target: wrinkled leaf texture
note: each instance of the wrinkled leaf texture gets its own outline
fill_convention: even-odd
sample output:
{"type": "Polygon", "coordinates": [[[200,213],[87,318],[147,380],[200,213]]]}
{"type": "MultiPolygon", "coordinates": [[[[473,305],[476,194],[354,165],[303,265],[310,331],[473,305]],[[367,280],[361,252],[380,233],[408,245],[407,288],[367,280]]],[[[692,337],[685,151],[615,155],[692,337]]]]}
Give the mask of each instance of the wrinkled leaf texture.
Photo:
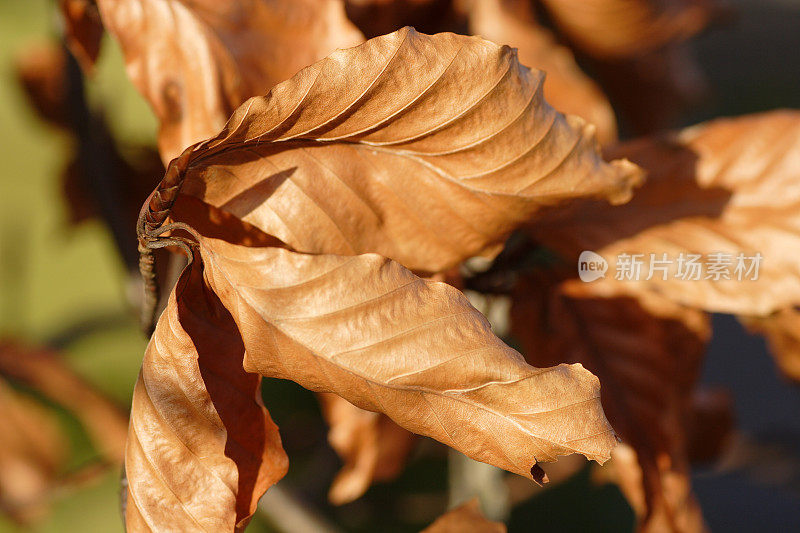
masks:
{"type": "Polygon", "coordinates": [[[554,460],[556,455],[578,452],[601,462],[614,440],[598,406],[598,381],[578,364],[541,370],[526,365],[521,356],[494,336],[487,321],[458,290],[445,284],[423,280],[393,261],[371,254],[357,256],[305,255],[274,247],[251,248],[203,238],[200,247],[208,283],[235,318],[245,345],[244,369],[266,376],[291,379],[311,390],[335,393],[363,409],[385,413],[399,425],[416,433],[431,436],[470,456],[527,477],[535,461],[554,460]]]}
{"type": "Polygon", "coordinates": [[[658,273],[649,281],[616,281],[612,270],[598,283],[619,285],[621,290],[634,294],[657,292],[674,301],[704,310],[754,316],[765,316],[800,302],[800,277],[797,272],[797,256],[800,249],[800,189],[796,185],[800,170],[800,113],[793,111],[776,111],[730,119],[720,119],[686,129],[678,133],[624,143],[608,151],[609,157],[628,156],[648,171],[648,180],[629,204],[612,209],[597,203],[579,206],[567,216],[540,223],[531,229],[537,239],[571,259],[576,259],[582,250],[593,250],[612,261],[621,253],[644,253],[642,272],[648,273],[651,252],[659,259],[663,253],[675,261],[681,253],[709,254],[719,252],[732,254],[731,279],[686,281],[675,278],[677,260],[672,263],[666,281],[658,273]],[[735,256],[740,252],[749,256],[757,251],[763,255],[757,280],[739,280],[734,276],[735,256]]]}
{"type": "Polygon", "coordinates": [[[260,378],[242,370],[243,343],[230,314],[203,281],[200,265],[196,261],[183,274],[171,295],[148,346],[140,375],[134,390],[126,456],[127,491],[126,524],[128,531],[231,531],[244,528],[264,491],[284,476],[289,465],[276,428],[260,401],[260,378]]]}
{"type": "Polygon", "coordinates": [[[306,255],[275,247],[252,248],[200,237],[199,254],[175,290],[150,342],[134,397],[126,463],[129,485],[127,524],[134,530],[156,529],[172,524],[191,529],[231,528],[246,523],[260,494],[285,473],[285,460],[276,428],[257,401],[258,375],[294,380],[310,390],[335,393],[361,408],[386,413],[400,426],[443,442],[473,457],[528,477],[536,461],[554,460],[556,455],[577,452],[602,462],[616,442],[600,407],[598,380],[579,365],[562,365],[548,369],[535,369],[493,335],[488,323],[457,290],[445,284],[423,280],[392,261],[373,255],[356,256],[306,255]]]}
{"type": "Polygon", "coordinates": [[[225,418],[236,411],[271,435],[275,430],[254,400],[253,374],[291,379],[312,390],[335,393],[362,409],[384,413],[406,430],[433,437],[474,458],[531,478],[535,463],[576,451],[602,463],[616,442],[600,407],[598,380],[578,364],[536,370],[494,336],[488,323],[454,287],[418,278],[391,258],[423,272],[437,272],[477,253],[498,250],[506,233],[538,211],[579,197],[599,197],[623,202],[640,178],[639,169],[624,160],[606,164],[598,156],[592,128],[576,117],[563,117],[541,99],[541,74],[521,66],[511,50],[480,39],[446,34],[428,36],[406,29],[336,53],[239,108],[218,136],[193,147],[174,163],[187,181],[170,217],[190,226],[197,257],[158,323],[136,390],[127,465],[132,501],[128,524],[156,524],[179,516],[188,525],[245,523],[260,493],[282,475],[278,439],[261,437],[247,458],[232,453],[252,442],[225,418]],[[231,389],[241,391],[236,409],[214,388],[231,389]],[[213,504],[200,504],[197,487],[214,496],[213,504]],[[207,421],[193,428],[198,403],[207,421]],[[166,513],[153,506],[160,497],[171,503],[166,513]],[[212,466],[221,484],[204,472],[212,466]],[[204,370],[211,362],[221,367],[211,372],[204,370]],[[276,247],[272,234],[288,244],[276,247]]]}
{"type": "Polygon", "coordinates": [[[268,95],[251,99],[239,108],[218,136],[195,147],[189,159],[185,183],[175,208],[175,218],[197,227],[206,221],[193,198],[277,237],[299,252],[349,254],[377,252],[421,273],[442,272],[473,255],[496,255],[508,233],[542,209],[582,197],[605,198],[617,203],[625,201],[642,176],[638,168],[626,161],[605,163],[598,159],[594,128],[577,117],[560,115],[542,97],[543,74],[520,65],[513,51],[478,38],[446,34],[427,36],[406,28],[352,49],[338,51],[274,88],[268,95]]]}
{"type": "Polygon", "coordinates": [[[617,135],[616,118],[610,104],[601,90],[579,67],[569,49],[558,44],[551,32],[538,23],[529,0],[476,0],[471,3],[469,14],[470,29],[472,33],[501,44],[506,44],[518,49],[519,59],[522,64],[545,72],[544,97],[559,112],[578,115],[596,126],[599,141],[604,145],[616,141],[617,135]]]}

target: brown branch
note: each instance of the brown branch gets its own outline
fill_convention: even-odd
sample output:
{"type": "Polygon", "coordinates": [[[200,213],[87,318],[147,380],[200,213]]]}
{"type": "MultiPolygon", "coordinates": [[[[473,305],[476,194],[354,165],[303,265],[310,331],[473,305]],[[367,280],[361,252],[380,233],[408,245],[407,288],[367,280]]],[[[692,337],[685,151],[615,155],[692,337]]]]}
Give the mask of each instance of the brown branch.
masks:
{"type": "Polygon", "coordinates": [[[158,247],[154,243],[163,230],[162,226],[167,219],[185,179],[185,172],[194,147],[188,148],[177,158],[170,162],[164,177],[142,207],[137,222],[136,230],[138,238],[139,268],[144,284],[144,298],[142,303],[140,319],[142,328],[146,335],[150,336],[153,332],[160,299],[160,289],[157,277],[154,249],[167,244],[162,242],[158,247]]]}

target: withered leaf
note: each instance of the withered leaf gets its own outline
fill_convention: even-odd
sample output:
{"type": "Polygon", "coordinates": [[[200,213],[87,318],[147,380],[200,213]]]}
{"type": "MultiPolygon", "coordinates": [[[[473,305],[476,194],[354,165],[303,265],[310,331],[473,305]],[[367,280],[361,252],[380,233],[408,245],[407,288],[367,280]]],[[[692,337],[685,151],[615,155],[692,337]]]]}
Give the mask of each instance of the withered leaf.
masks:
{"type": "Polygon", "coordinates": [[[647,516],[647,520],[639,525],[638,531],[645,533],[661,533],[665,532],[686,533],[705,533],[708,529],[703,519],[701,508],[691,490],[689,470],[686,464],[669,464],[666,459],[661,474],[661,498],[653,504],[647,505],[646,483],[647,475],[633,447],[623,444],[616,447],[612,453],[612,460],[601,468],[596,477],[599,481],[608,480],[617,484],[639,518],[647,516]]]}
{"type": "Polygon", "coordinates": [[[124,453],[127,429],[127,418],[121,409],[79,376],[64,363],[60,354],[45,348],[27,346],[11,341],[0,341],[0,375],[22,383],[62,406],[70,410],[83,425],[100,453],[111,463],[121,463],[124,453]]]}
{"type": "MultiPolygon", "coordinates": [[[[331,502],[338,505],[350,502],[362,496],[373,482],[392,480],[400,474],[414,445],[417,441],[417,436],[398,426],[386,415],[360,409],[337,395],[329,393],[319,393],[317,396],[320,402],[323,416],[329,426],[328,441],[344,463],[331,485],[328,495],[331,502]]],[[[426,279],[448,283],[457,288],[462,289],[462,280],[458,269],[448,272],[436,274],[426,279]]]]}
{"type": "Polygon", "coordinates": [[[329,426],[328,440],[330,445],[344,461],[344,465],[332,483],[328,496],[331,502],[338,505],[350,502],[362,496],[374,481],[384,481],[393,479],[400,473],[416,440],[416,436],[398,426],[385,415],[360,409],[337,395],[328,393],[321,393],[317,395],[320,400],[323,415],[329,426]]]}
{"type": "Polygon", "coordinates": [[[185,271],[171,295],[148,347],[134,394],[126,455],[128,490],[126,521],[128,531],[241,531],[254,513],[259,497],[285,474],[288,464],[277,429],[260,401],[260,378],[242,370],[243,344],[230,315],[204,283],[200,264],[196,262],[185,271]]]}
{"type": "Polygon", "coordinates": [[[96,0],[59,0],[59,4],[65,24],[64,32],[67,45],[85,72],[92,73],[100,52],[103,33],[103,27],[96,0]]]}
{"type": "Polygon", "coordinates": [[[0,379],[0,510],[20,523],[29,523],[41,517],[47,510],[47,493],[67,459],[68,440],[51,414],[38,404],[18,393],[4,381],[0,379]]]}
{"type": "Polygon", "coordinates": [[[598,139],[604,145],[616,140],[616,120],[610,104],[598,86],[582,72],[569,49],[557,43],[553,35],[536,21],[531,4],[528,0],[475,0],[470,3],[469,19],[471,32],[500,44],[506,44],[518,49],[519,59],[522,64],[545,72],[544,97],[557,110],[564,113],[577,115],[596,126],[598,139]]]}
{"type": "Polygon", "coordinates": [[[582,197],[605,198],[615,202],[626,201],[641,176],[638,168],[624,160],[606,164],[599,160],[592,127],[576,116],[562,116],[542,100],[542,73],[521,66],[512,50],[478,38],[446,34],[427,36],[407,28],[348,50],[342,50],[304,70],[263,97],[253,98],[238,109],[218,136],[196,146],[173,163],[173,172],[185,174],[185,182],[174,212],[174,219],[198,226],[198,209],[185,205],[195,198],[277,237],[299,252],[350,254],[377,252],[414,270],[427,273],[445,270],[474,255],[497,253],[506,235],[541,209],[582,197]]]}
{"type": "MultiPolygon", "coordinates": [[[[363,410],[334,394],[326,393],[318,393],[323,415],[329,427],[328,442],[341,458],[344,464],[331,485],[328,496],[331,502],[338,505],[350,502],[362,496],[373,482],[392,480],[400,474],[414,445],[417,441],[417,436],[398,426],[386,415],[363,410]]],[[[462,290],[462,280],[457,268],[447,272],[436,274],[426,279],[447,283],[462,290]]]]}
{"type": "Polygon", "coordinates": [[[386,414],[398,425],[415,433],[430,436],[476,459],[531,478],[531,468],[538,461],[553,461],[557,455],[579,453],[602,463],[616,442],[600,408],[598,380],[578,364],[539,369],[527,365],[519,354],[495,337],[486,319],[453,286],[421,279],[393,261],[371,254],[358,256],[306,255],[275,247],[250,248],[198,236],[208,284],[232,314],[245,344],[244,370],[266,376],[293,380],[310,390],[335,393],[360,408],[386,414]]]}
{"type": "Polygon", "coordinates": [[[606,279],[595,283],[613,284],[632,294],[656,291],[675,301],[709,311],[761,316],[800,303],[800,278],[796,271],[797,254],[800,249],[799,189],[796,185],[800,170],[800,113],[793,111],[777,111],[731,119],[721,119],[687,129],[677,134],[624,143],[608,152],[610,157],[627,156],[649,171],[647,182],[628,204],[610,209],[606,205],[590,204],[579,206],[567,216],[541,222],[531,229],[538,239],[573,260],[583,250],[593,250],[611,262],[606,279]],[[620,253],[641,253],[643,263],[641,280],[615,280],[613,263],[620,253]],[[699,254],[704,267],[698,276],[677,276],[680,255],[699,254]],[[644,282],[652,257],[658,259],[673,259],[665,276],[659,272],[644,282]],[[730,279],[715,280],[707,265],[717,263],[730,279]],[[756,262],[758,266],[758,280],[753,280],[756,262]],[[736,273],[740,258],[743,268],[736,273]],[[749,259],[761,253],[761,260],[749,259]]]}
{"type": "Polygon", "coordinates": [[[43,121],[62,129],[68,129],[70,121],[68,116],[66,74],[66,54],[63,48],[55,43],[43,43],[32,46],[21,51],[15,59],[16,76],[26,95],[32,107],[43,121]]]}
{"type": "Polygon", "coordinates": [[[673,125],[674,118],[684,107],[697,103],[707,92],[707,84],[685,41],[704,28],[724,11],[714,0],[542,0],[556,26],[573,45],[581,60],[590,66],[611,100],[617,113],[629,123],[638,134],[647,134],[673,125]]]}
{"type": "MultiPolygon", "coordinates": [[[[645,530],[656,531],[666,523],[674,525],[690,519],[695,507],[684,505],[692,500],[689,478],[684,421],[691,404],[690,393],[697,378],[709,331],[707,320],[703,313],[678,306],[652,294],[640,300],[601,290],[608,288],[598,284],[587,284],[573,280],[561,281],[556,272],[542,271],[531,277],[522,279],[513,296],[512,333],[522,343],[528,363],[537,366],[580,362],[599,377],[602,387],[602,403],[612,425],[621,437],[634,451],[633,465],[626,463],[618,468],[634,469],[639,475],[632,481],[629,474],[624,482],[635,488],[633,495],[626,490],[645,530]]],[[[697,531],[675,527],[672,531],[697,531]]]]}
{"type": "Polygon", "coordinates": [[[627,57],[643,55],[670,43],[686,39],[704,28],[715,12],[713,0],[542,0],[558,26],[577,47],[597,57],[627,57]]]}
{"type": "Polygon", "coordinates": [[[487,520],[481,512],[478,499],[474,499],[451,510],[439,518],[432,524],[421,532],[424,533],[506,533],[507,529],[504,524],[487,520]]]}
{"type": "Polygon", "coordinates": [[[160,122],[159,147],[164,163],[168,162],[188,146],[217,133],[235,108],[249,97],[266,93],[273,85],[290,77],[302,68],[324,57],[337,48],[355,45],[364,39],[346,18],[341,0],[249,0],[242,2],[219,2],[215,0],[97,0],[106,29],[120,42],[130,78],[152,107],[160,122]]]}

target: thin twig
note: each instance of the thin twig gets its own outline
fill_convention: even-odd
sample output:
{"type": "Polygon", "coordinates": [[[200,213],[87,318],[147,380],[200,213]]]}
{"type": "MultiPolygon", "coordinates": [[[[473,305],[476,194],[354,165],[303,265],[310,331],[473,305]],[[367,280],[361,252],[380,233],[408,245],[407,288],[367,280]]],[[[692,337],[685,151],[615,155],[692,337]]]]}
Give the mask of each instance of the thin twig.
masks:
{"type": "Polygon", "coordinates": [[[476,497],[480,500],[482,510],[488,519],[504,521],[508,519],[510,512],[510,505],[509,492],[504,480],[505,474],[503,470],[488,464],[475,461],[455,450],[449,449],[448,461],[449,479],[449,507],[453,508],[476,497]]]}
{"type": "Polygon", "coordinates": [[[259,511],[269,520],[271,524],[281,531],[288,533],[340,533],[339,529],[325,518],[321,514],[302,502],[280,486],[272,486],[261,499],[258,506],[259,511]]]}

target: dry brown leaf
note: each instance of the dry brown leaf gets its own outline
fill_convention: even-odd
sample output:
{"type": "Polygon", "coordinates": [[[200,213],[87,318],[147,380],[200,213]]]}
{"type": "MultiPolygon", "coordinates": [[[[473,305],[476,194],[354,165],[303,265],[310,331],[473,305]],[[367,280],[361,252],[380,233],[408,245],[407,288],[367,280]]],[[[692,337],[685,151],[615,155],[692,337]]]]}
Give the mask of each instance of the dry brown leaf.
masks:
{"type": "Polygon", "coordinates": [[[60,355],[47,349],[26,347],[13,342],[0,342],[0,372],[5,376],[21,382],[68,409],[81,421],[98,450],[109,461],[121,463],[123,458],[127,429],[127,418],[121,410],[93,387],[82,379],[63,363],[60,355]]]}
{"type": "Polygon", "coordinates": [[[611,58],[640,56],[674,42],[684,40],[702,30],[714,14],[715,8],[711,0],[542,0],[558,26],[578,48],[596,57],[611,58]]]}
{"type": "Polygon", "coordinates": [[[530,478],[537,461],[552,461],[558,456],[577,452],[602,463],[616,442],[600,408],[597,379],[579,365],[566,365],[540,370],[526,365],[521,356],[494,336],[487,321],[456,288],[419,278],[398,264],[374,254],[353,257],[301,254],[278,248],[249,248],[202,237],[200,249],[208,282],[237,322],[245,347],[244,370],[270,377],[290,379],[313,391],[335,393],[362,409],[384,413],[404,429],[436,439],[469,456],[530,478]]]}
{"type": "Polygon", "coordinates": [[[353,501],[362,496],[373,482],[390,480],[399,475],[416,440],[416,436],[398,426],[385,415],[360,409],[335,394],[319,393],[319,397],[323,415],[329,426],[328,440],[331,446],[344,461],[344,465],[332,483],[328,496],[332,503],[339,505],[353,501]]]}
{"type": "MultiPolygon", "coordinates": [[[[556,113],[541,100],[541,76],[521,67],[510,50],[479,39],[448,34],[425,36],[406,28],[353,49],[340,51],[238,109],[220,135],[187,150],[169,166],[164,180],[143,211],[139,226],[142,242],[154,248],[176,240],[156,241],[168,214],[190,231],[199,247],[190,283],[200,285],[198,269],[235,321],[241,335],[225,341],[208,326],[199,332],[213,340],[184,333],[183,341],[204,350],[206,344],[244,342],[244,370],[272,377],[291,379],[314,391],[335,393],[362,409],[384,413],[405,429],[438,439],[471,457],[542,482],[543,475],[537,462],[576,452],[602,462],[616,442],[600,409],[597,379],[577,364],[536,370],[492,334],[490,326],[456,288],[420,279],[394,261],[377,256],[316,255],[333,252],[347,255],[375,250],[407,260],[420,270],[441,271],[473,254],[499,248],[505,233],[543,207],[580,196],[626,200],[640,172],[627,162],[602,163],[584,121],[556,113]],[[182,180],[187,179],[184,194],[169,214],[182,180]],[[478,71],[480,82],[465,86],[464,81],[478,71]],[[295,250],[283,249],[274,234],[295,250]]],[[[162,318],[149,352],[176,344],[162,318]]],[[[159,384],[163,376],[147,361],[139,390],[159,384]]],[[[134,468],[128,465],[145,487],[152,482],[141,466],[134,468]]],[[[188,289],[183,289],[164,316],[174,315],[188,289]]],[[[184,500],[197,498],[182,487],[184,500]]],[[[228,516],[220,507],[213,520],[228,516]]]]}
{"type": "Polygon", "coordinates": [[[470,32],[501,44],[507,44],[518,49],[519,59],[522,64],[545,72],[544,97],[554,108],[564,113],[578,115],[596,126],[598,139],[603,144],[614,142],[617,136],[616,120],[610,104],[598,86],[581,71],[569,49],[558,44],[550,31],[539,25],[536,20],[529,0],[474,0],[470,7],[470,32]]]}
{"type": "MultiPolygon", "coordinates": [[[[720,390],[699,389],[694,392],[690,408],[684,423],[687,436],[686,452],[690,461],[706,462],[718,459],[732,438],[733,418],[730,394],[720,390]]],[[[706,531],[701,509],[691,490],[689,472],[685,458],[681,458],[681,462],[661,471],[661,482],[663,499],[652,511],[650,521],[643,525],[642,530],[652,532],[674,531],[685,532],[697,532],[706,531]]],[[[595,478],[599,481],[610,481],[618,484],[638,516],[643,516],[647,513],[646,495],[642,481],[643,471],[634,448],[624,444],[612,450],[612,460],[602,467],[595,470],[595,478]]]]}
{"type": "Polygon", "coordinates": [[[777,111],[732,119],[721,119],[687,129],[674,135],[625,143],[609,151],[609,157],[628,156],[649,172],[647,181],[630,203],[611,209],[599,202],[577,206],[570,214],[539,222],[531,230],[536,238],[572,260],[583,250],[593,250],[609,260],[609,270],[604,280],[595,283],[616,285],[630,293],[658,292],[674,301],[710,311],[752,315],[765,315],[800,302],[800,279],[795,266],[800,249],[800,190],[796,185],[800,169],[800,112],[777,111]],[[675,279],[680,253],[704,254],[704,263],[714,262],[708,253],[731,253],[730,280],[701,279],[694,281],[675,279]],[[615,263],[618,253],[644,253],[641,281],[615,280],[615,263]],[[736,255],[762,253],[758,280],[735,279],[736,255]],[[665,252],[673,261],[664,281],[659,271],[647,282],[651,252],[659,260],[665,252]]]}
{"type": "MultiPolygon", "coordinates": [[[[356,500],[363,495],[373,482],[393,480],[402,472],[408,457],[417,441],[417,436],[398,426],[385,415],[360,409],[337,395],[328,393],[318,393],[323,415],[329,427],[328,442],[343,461],[344,465],[333,481],[328,495],[331,502],[340,505],[356,500]]],[[[457,268],[447,272],[436,274],[426,279],[446,283],[461,290],[463,289],[461,276],[457,268]]],[[[516,478],[526,485],[532,485],[526,480],[516,478]]]]}
{"type": "Polygon", "coordinates": [[[552,16],[558,28],[574,46],[581,60],[589,64],[609,97],[617,113],[639,134],[648,134],[674,125],[674,119],[685,107],[696,104],[708,91],[705,78],[684,41],[701,30],[724,11],[712,0],[542,0],[552,16]]]}
{"type": "Polygon", "coordinates": [[[101,44],[104,31],[96,0],[58,0],[65,25],[64,31],[66,42],[70,50],[85,72],[92,73],[100,52],[101,44]]]}
{"type": "Polygon", "coordinates": [[[637,480],[625,482],[636,486],[637,494],[631,501],[645,530],[656,531],[666,523],[674,525],[670,531],[697,531],[697,529],[682,529],[681,524],[691,522],[694,513],[693,506],[686,506],[692,499],[688,476],[684,421],[690,405],[690,394],[697,377],[709,332],[708,320],[703,313],[683,308],[653,295],[641,300],[599,290],[606,287],[571,280],[560,282],[554,272],[544,271],[534,277],[521,279],[512,300],[512,333],[522,343],[528,363],[537,366],[579,362],[599,377],[602,387],[602,402],[610,422],[622,439],[638,453],[637,480]]]}
{"type": "MultiPolygon", "coordinates": [[[[709,531],[702,517],[702,511],[691,490],[688,466],[684,464],[677,468],[676,464],[669,469],[664,469],[661,475],[662,496],[663,500],[650,510],[650,520],[640,525],[638,530],[643,533],[661,533],[666,532],[689,533],[700,533],[709,531]]],[[[623,444],[616,447],[612,453],[612,461],[605,465],[596,477],[598,481],[610,481],[617,484],[637,515],[641,517],[646,515],[648,509],[643,480],[643,469],[632,447],[623,444]]]]}
{"type": "Polygon", "coordinates": [[[785,376],[794,381],[800,381],[800,311],[794,307],[784,309],[763,317],[740,317],[740,319],[751,331],[763,334],[766,338],[771,353],[778,367],[785,376]]]}
{"type": "Polygon", "coordinates": [[[47,510],[47,493],[67,458],[68,440],[52,415],[38,404],[14,391],[6,382],[0,380],[0,510],[18,522],[29,523],[41,517],[47,510]]]}
{"type": "Polygon", "coordinates": [[[337,48],[355,45],[364,39],[347,20],[341,0],[245,0],[241,2],[221,2],[213,0],[97,0],[106,29],[120,42],[130,78],[152,107],[160,122],[159,149],[165,164],[188,146],[217,133],[235,108],[249,97],[266,93],[273,85],[290,77],[302,68],[322,58],[337,48]]]}
{"type": "Polygon", "coordinates": [[[33,108],[42,120],[59,128],[65,129],[69,128],[69,121],[67,103],[66,55],[63,48],[54,43],[41,43],[23,50],[15,59],[15,68],[17,78],[33,108]]]}
{"type": "MultiPolygon", "coordinates": [[[[318,393],[323,415],[329,427],[328,442],[345,464],[332,482],[328,495],[331,502],[337,505],[348,503],[361,497],[373,482],[391,480],[397,477],[402,471],[417,439],[416,435],[398,426],[385,415],[360,409],[337,395],[328,393],[318,393]]],[[[436,274],[426,279],[433,281],[443,282],[462,290],[462,278],[457,268],[450,271],[436,274]]],[[[518,478],[524,484],[531,485],[528,481],[518,478]]]]}
{"type": "Polygon", "coordinates": [[[539,461],[553,460],[556,455],[578,452],[602,463],[616,442],[600,407],[598,381],[579,365],[563,365],[548,369],[533,369],[491,333],[489,323],[450,285],[422,280],[398,264],[375,255],[351,257],[301,254],[276,247],[251,248],[194,235],[200,250],[180,280],[150,342],[134,397],[126,461],[129,486],[126,522],[129,530],[168,529],[232,529],[234,523],[243,526],[254,510],[258,497],[285,472],[286,462],[276,429],[257,402],[259,378],[247,372],[294,380],[310,390],[335,393],[362,408],[382,412],[410,431],[431,436],[465,453],[530,478],[539,461]]]}
{"type": "MultiPolygon", "coordinates": [[[[339,51],[274,88],[267,96],[251,99],[236,111],[219,136],[196,146],[174,162],[168,174],[186,177],[174,218],[198,227],[202,222],[196,207],[187,206],[193,197],[250,224],[301,252],[349,254],[377,252],[424,274],[445,270],[476,254],[496,255],[506,235],[522,222],[531,219],[540,209],[583,197],[606,198],[614,202],[626,201],[641,176],[638,168],[624,160],[606,164],[599,160],[592,127],[579,118],[559,114],[542,100],[542,73],[522,67],[511,50],[478,38],[446,34],[427,36],[407,28],[351,49],[339,51]]],[[[167,187],[163,195],[175,195],[175,189],[167,187]]],[[[163,201],[160,190],[153,202],[163,201]]]]}
{"type": "Polygon", "coordinates": [[[474,499],[451,510],[439,518],[432,524],[420,533],[506,533],[507,529],[504,524],[487,520],[480,511],[478,499],[474,499]]]}
{"type": "Polygon", "coordinates": [[[260,378],[242,370],[243,344],[230,315],[204,283],[200,264],[194,263],[185,271],[171,295],[148,347],[134,394],[126,455],[128,490],[126,521],[128,531],[241,531],[254,513],[259,497],[285,474],[288,464],[277,429],[260,401],[260,378]]]}

